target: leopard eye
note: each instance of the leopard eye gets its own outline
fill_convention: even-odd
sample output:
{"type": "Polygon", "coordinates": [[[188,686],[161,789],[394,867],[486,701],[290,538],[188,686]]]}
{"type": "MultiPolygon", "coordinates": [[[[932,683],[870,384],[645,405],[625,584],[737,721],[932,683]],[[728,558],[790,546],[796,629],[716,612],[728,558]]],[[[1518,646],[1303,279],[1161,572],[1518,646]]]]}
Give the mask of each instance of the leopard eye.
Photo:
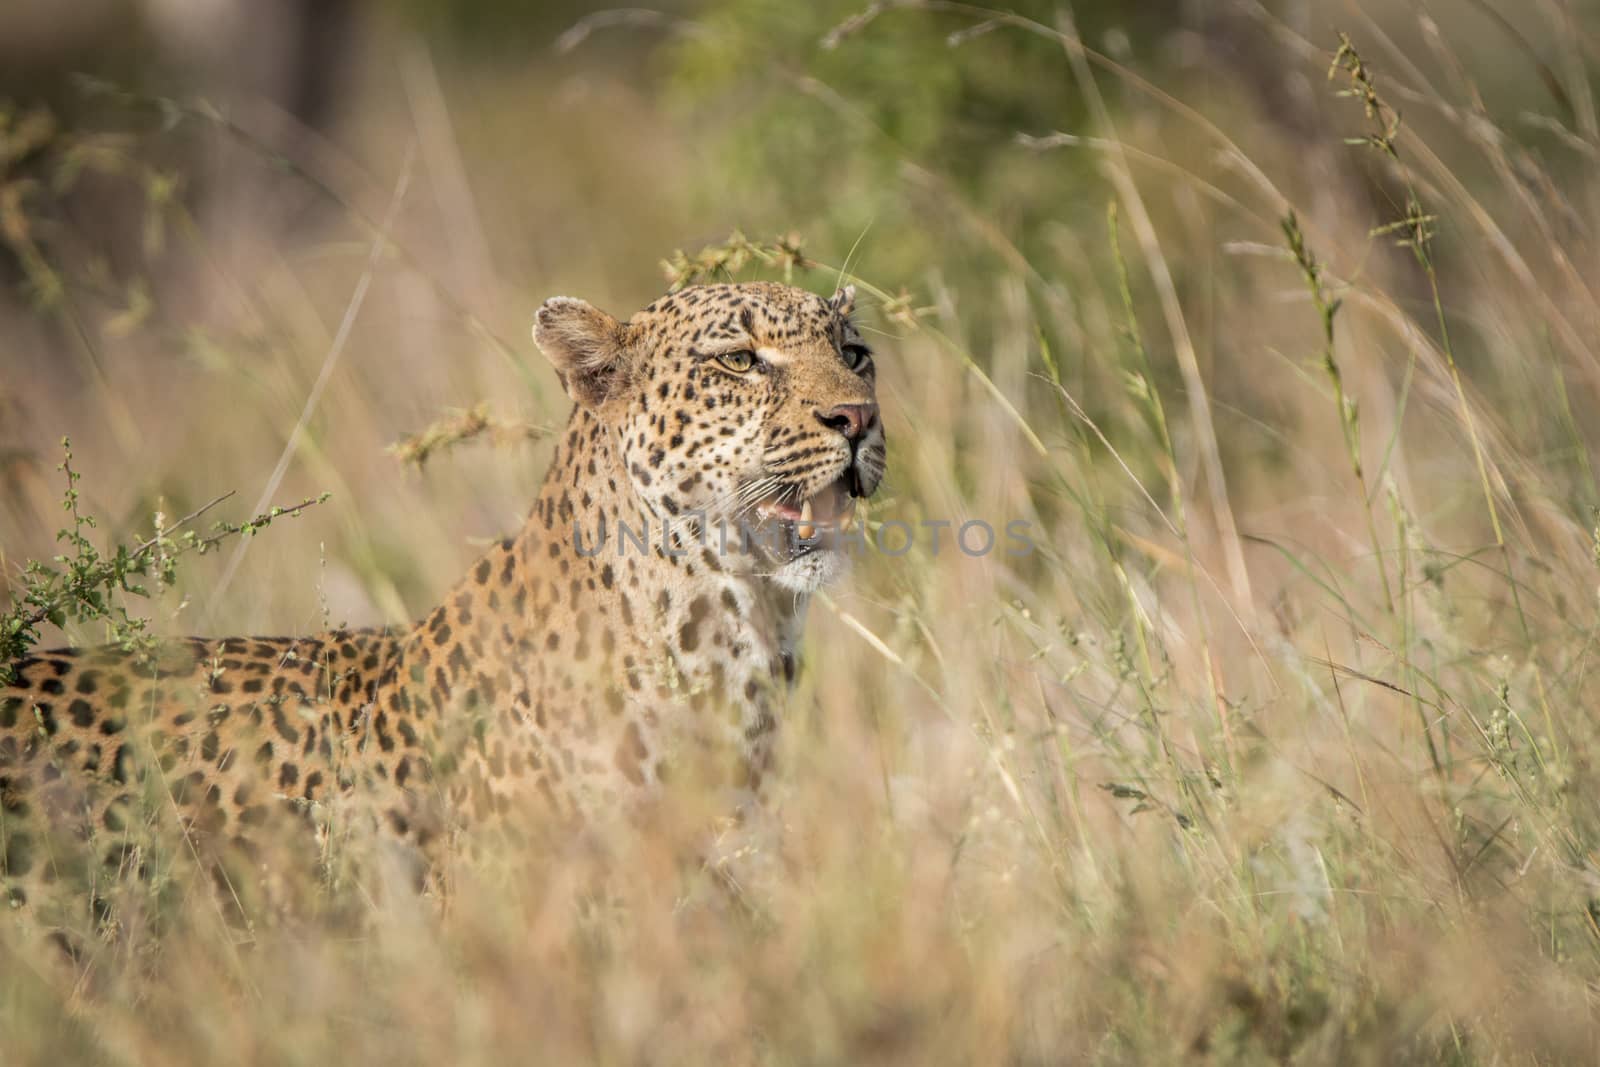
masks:
{"type": "Polygon", "coordinates": [[[847,368],[853,371],[859,371],[864,368],[870,359],[871,353],[869,349],[862,345],[856,344],[847,344],[842,347],[841,353],[847,368]]]}
{"type": "Polygon", "coordinates": [[[736,350],[719,354],[715,357],[718,363],[727,369],[735,373],[746,373],[755,365],[756,357],[751,350],[736,350]]]}

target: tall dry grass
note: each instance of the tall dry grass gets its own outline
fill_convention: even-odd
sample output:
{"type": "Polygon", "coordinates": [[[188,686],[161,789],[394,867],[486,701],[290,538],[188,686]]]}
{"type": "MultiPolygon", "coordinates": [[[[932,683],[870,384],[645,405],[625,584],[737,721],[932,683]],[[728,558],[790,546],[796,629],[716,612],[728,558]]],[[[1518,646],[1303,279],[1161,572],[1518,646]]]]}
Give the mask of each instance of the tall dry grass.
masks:
{"type": "MultiPolygon", "coordinates": [[[[1068,21],[1037,21],[928,0],[841,25],[828,42],[840,51],[918,18],[979,27],[927,61],[956,64],[1000,33],[1049,42],[1085,113],[1082,129],[994,130],[995,167],[1031,191],[1055,168],[1075,168],[1094,224],[1011,232],[1011,204],[981,202],[908,156],[895,189],[950,257],[888,278],[860,268],[893,453],[871,521],[1028,521],[1037,552],[968,557],[922,532],[906,555],[867,554],[850,581],[816,603],[771,819],[725,842],[740,898],[680,856],[707,813],[704,797],[671,796],[652,828],[550,851],[458,858],[448,900],[416,899],[369,872],[322,891],[330,906],[244,928],[220,922],[198,887],[159,936],[126,935],[91,954],[78,987],[63,993],[40,958],[0,927],[0,1030],[4,1062],[673,1062],[1586,1063],[1600,1053],[1592,991],[1600,973],[1593,649],[1597,628],[1593,432],[1600,409],[1592,165],[1600,140],[1584,74],[1593,31],[1575,14],[1536,40],[1567,103],[1508,118],[1478,91],[1482,71],[1411,11],[1350,21],[1353,45],[1259,13],[1286,81],[1321,100],[1311,137],[1276,123],[1224,69],[1164,80],[1081,43],[1068,21]]],[[[297,230],[230,239],[177,219],[158,310],[129,331],[92,321],[85,342],[14,313],[4,372],[13,460],[0,536],[8,561],[48,554],[57,498],[44,442],[71,431],[89,504],[131,531],[219,488],[334,499],[230,558],[193,564],[155,608],[164,631],[281,631],[414,617],[485,542],[519,523],[545,458],[539,447],[466,445],[433,456],[419,477],[383,449],[458,404],[534,427],[560,423],[565,402],[524,337],[528,311],[550,292],[577,292],[622,312],[653,295],[656,258],[782,211],[765,193],[704,167],[709,141],[582,57],[558,83],[532,72],[444,70],[409,44],[397,66],[369,65],[349,146],[306,160],[276,195],[318,212],[297,230]]],[[[841,242],[798,280],[824,290],[864,258],[841,242]]],[[[811,83],[794,89],[846,122],[850,105],[811,83]]],[[[864,262],[898,234],[866,231],[864,262]]]]}

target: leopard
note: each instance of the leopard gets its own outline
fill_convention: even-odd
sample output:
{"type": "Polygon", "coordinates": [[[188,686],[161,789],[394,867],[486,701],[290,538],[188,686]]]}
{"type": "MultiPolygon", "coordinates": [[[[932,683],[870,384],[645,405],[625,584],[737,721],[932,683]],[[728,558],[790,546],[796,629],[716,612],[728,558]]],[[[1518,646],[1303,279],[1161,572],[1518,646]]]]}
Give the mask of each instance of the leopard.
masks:
{"type": "Polygon", "coordinates": [[[520,531],[490,546],[436,606],[410,626],[331,630],[310,635],[176,639],[134,657],[110,647],[62,647],[21,658],[0,693],[0,902],[38,914],[43,900],[93,913],[107,879],[150,877],[139,833],[154,823],[173,824],[192,855],[260,862],[272,833],[326,835],[330,810],[355,799],[382,833],[422,850],[488,825],[512,826],[538,812],[568,826],[660,794],[678,779],[704,775],[736,806],[758,803],[772,772],[785,702],[796,681],[809,601],[848,569],[858,503],[875,495],[886,470],[886,440],[876,394],[876,357],[854,320],[854,287],[824,297],[791,285],[757,282],[682,286],[623,321],[581,299],[553,296],[537,309],[532,335],[572,403],[535,500],[520,531]]]}

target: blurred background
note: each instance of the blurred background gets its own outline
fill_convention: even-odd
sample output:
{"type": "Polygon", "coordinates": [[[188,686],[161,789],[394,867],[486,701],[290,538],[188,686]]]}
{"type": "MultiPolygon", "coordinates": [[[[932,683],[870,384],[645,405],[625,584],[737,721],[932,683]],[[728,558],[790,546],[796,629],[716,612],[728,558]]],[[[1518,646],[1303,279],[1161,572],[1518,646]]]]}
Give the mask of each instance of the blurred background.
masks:
{"type": "Polygon", "coordinates": [[[684,0],[641,10],[463,0],[6,0],[0,7],[0,562],[6,575],[58,551],[63,435],[104,542],[129,541],[231,489],[227,518],[332,493],[293,522],[184,565],[177,587],[133,604],[164,633],[290,632],[404,621],[422,614],[484,545],[521,525],[568,403],[528,336],[544,297],[576,294],[623,316],[681,281],[785,278],[824,293],[853,277],[879,356],[891,472],[871,519],[1028,521],[1042,550],[1027,557],[873,556],[814,610],[807,669],[787,728],[782,879],[760,888],[770,927],[684,921],[673,893],[645,891],[625,919],[574,934],[530,902],[554,876],[536,867],[456,925],[383,915],[355,942],[256,932],[245,964],[214,936],[168,951],[164,992],[116,969],[139,1010],[115,1014],[109,1045],[54,1026],[61,1003],[13,987],[9,1010],[47,1063],[70,1034],[112,1061],[319,1060],[353,1037],[367,1058],[500,1062],[537,1047],[553,1060],[798,1062],[1589,1062],[1596,1056],[1600,889],[1594,681],[1600,360],[1596,249],[1600,10],[1589,0],[1149,0],[976,6],[933,0],[684,0]],[[212,982],[248,989],[235,1017],[185,1013],[212,982]]]}

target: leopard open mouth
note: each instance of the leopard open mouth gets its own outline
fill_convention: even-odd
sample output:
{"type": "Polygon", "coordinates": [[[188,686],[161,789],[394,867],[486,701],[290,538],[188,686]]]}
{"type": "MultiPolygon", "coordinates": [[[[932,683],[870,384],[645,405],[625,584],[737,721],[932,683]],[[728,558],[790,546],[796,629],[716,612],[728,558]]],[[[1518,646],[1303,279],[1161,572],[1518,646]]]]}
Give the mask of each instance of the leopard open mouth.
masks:
{"type": "Polygon", "coordinates": [[[779,524],[788,535],[797,556],[827,546],[832,534],[850,529],[855,517],[855,499],[859,495],[859,485],[851,472],[847,472],[814,494],[795,503],[799,489],[793,485],[783,487],[758,502],[754,510],[765,519],[779,524]]]}

